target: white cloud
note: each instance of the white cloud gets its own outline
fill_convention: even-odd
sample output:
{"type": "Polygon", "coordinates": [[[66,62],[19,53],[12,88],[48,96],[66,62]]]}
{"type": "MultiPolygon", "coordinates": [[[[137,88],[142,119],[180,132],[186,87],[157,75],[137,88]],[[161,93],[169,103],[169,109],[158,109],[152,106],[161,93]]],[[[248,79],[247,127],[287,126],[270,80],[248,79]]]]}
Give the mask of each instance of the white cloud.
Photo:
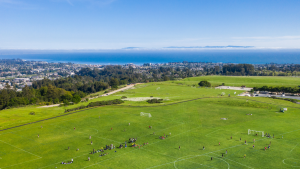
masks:
{"type": "Polygon", "coordinates": [[[232,37],[232,39],[243,40],[243,39],[254,40],[268,40],[281,39],[281,40],[288,39],[286,40],[291,39],[300,39],[300,36],[283,36],[273,37],[267,36],[263,36],[261,37],[232,37]]]}

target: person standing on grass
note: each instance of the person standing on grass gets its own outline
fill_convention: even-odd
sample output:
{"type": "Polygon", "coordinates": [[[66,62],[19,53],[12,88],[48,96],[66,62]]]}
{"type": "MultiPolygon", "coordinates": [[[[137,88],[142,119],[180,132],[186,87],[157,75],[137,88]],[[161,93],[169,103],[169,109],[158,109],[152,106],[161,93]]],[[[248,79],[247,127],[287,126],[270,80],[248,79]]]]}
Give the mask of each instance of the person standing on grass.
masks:
{"type": "Polygon", "coordinates": [[[246,140],[245,139],[245,144],[247,144],[246,140]]]}
{"type": "Polygon", "coordinates": [[[169,136],[171,136],[171,133],[169,133],[169,136]]]}
{"type": "Polygon", "coordinates": [[[211,162],[213,159],[213,157],[211,157],[211,162]]]}
{"type": "Polygon", "coordinates": [[[90,157],[88,157],[88,161],[90,161],[90,157]]]}
{"type": "Polygon", "coordinates": [[[246,154],[244,154],[244,159],[246,156],[246,154]]]}
{"type": "Polygon", "coordinates": [[[39,139],[39,134],[37,135],[38,137],[39,139]]]}
{"type": "Polygon", "coordinates": [[[231,138],[232,140],[232,135],[231,138]]]}
{"type": "Polygon", "coordinates": [[[112,131],[112,128],[111,129],[112,131]]]}
{"type": "Polygon", "coordinates": [[[91,136],[89,136],[89,139],[91,139],[91,136]]]}
{"type": "Polygon", "coordinates": [[[253,139],[254,144],[255,143],[255,139],[253,139]]]}
{"type": "Polygon", "coordinates": [[[283,136],[282,134],[282,138],[283,140],[283,136]]]}
{"type": "Polygon", "coordinates": [[[220,147],[220,143],[219,141],[219,145],[220,147]]]}
{"type": "Polygon", "coordinates": [[[91,146],[93,144],[92,140],[91,142],[91,146]]]}
{"type": "Polygon", "coordinates": [[[222,159],[224,155],[223,154],[222,152],[222,159]]]}
{"type": "Polygon", "coordinates": [[[253,143],[253,150],[255,146],[253,143]]]}
{"type": "Polygon", "coordinates": [[[226,149],[226,153],[227,155],[227,151],[226,149]]]}
{"type": "Polygon", "coordinates": [[[268,147],[265,147],[265,152],[267,148],[268,147]]]}
{"type": "Polygon", "coordinates": [[[181,147],[179,145],[179,151],[181,147]]]}
{"type": "Polygon", "coordinates": [[[70,149],[68,146],[68,151],[70,149]]]}
{"type": "Polygon", "coordinates": [[[75,126],[74,129],[75,131],[75,126]]]}
{"type": "Polygon", "coordinates": [[[130,122],[129,125],[130,127],[130,122]]]}
{"type": "Polygon", "coordinates": [[[203,150],[205,150],[205,147],[203,145],[203,150]]]}
{"type": "Polygon", "coordinates": [[[241,137],[240,140],[241,142],[241,137]]]}

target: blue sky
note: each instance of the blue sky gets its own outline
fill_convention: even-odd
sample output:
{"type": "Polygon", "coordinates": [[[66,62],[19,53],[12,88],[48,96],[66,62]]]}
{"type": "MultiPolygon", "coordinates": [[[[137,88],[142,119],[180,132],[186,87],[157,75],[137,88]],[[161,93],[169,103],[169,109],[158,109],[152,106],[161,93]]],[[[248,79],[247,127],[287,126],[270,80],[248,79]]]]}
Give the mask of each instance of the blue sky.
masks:
{"type": "Polygon", "coordinates": [[[143,49],[159,49],[171,46],[176,47],[205,46],[225,46],[229,45],[246,46],[254,46],[258,48],[300,48],[300,0],[181,0],[0,0],[0,49],[120,49],[128,47],[139,47],[143,49]]]}

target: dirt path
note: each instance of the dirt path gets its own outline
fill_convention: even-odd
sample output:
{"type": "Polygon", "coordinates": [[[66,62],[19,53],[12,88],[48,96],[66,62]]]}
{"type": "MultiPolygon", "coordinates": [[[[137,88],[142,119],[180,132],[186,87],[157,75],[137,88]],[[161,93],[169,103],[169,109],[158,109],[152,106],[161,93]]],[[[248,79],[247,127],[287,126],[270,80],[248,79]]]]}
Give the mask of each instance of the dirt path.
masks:
{"type": "Polygon", "coordinates": [[[102,96],[108,96],[115,93],[125,90],[126,90],[133,87],[138,84],[142,84],[141,83],[137,83],[135,84],[127,85],[126,87],[115,90],[105,94],[101,95],[102,96]]]}
{"type": "Polygon", "coordinates": [[[56,107],[60,105],[61,104],[53,104],[55,105],[51,105],[36,107],[39,108],[43,108],[56,107]]]}

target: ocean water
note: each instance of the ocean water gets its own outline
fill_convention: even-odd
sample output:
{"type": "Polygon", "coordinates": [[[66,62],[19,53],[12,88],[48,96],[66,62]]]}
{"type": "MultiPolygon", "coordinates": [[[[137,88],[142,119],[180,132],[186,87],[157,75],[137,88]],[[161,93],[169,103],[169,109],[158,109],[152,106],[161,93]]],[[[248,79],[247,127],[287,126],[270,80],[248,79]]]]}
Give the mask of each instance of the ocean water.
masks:
{"type": "Polygon", "coordinates": [[[54,62],[66,62],[86,64],[103,64],[107,65],[111,64],[113,65],[118,64],[122,65],[128,63],[133,63],[139,65],[146,63],[157,63],[180,62],[186,61],[191,62],[209,62],[220,63],[218,62],[227,63],[246,63],[255,64],[278,63],[280,64],[285,63],[289,63],[300,64],[300,50],[216,50],[214,51],[115,51],[93,52],[30,52],[0,52],[0,59],[15,59],[20,58],[20,59],[41,61],[54,62]]]}

